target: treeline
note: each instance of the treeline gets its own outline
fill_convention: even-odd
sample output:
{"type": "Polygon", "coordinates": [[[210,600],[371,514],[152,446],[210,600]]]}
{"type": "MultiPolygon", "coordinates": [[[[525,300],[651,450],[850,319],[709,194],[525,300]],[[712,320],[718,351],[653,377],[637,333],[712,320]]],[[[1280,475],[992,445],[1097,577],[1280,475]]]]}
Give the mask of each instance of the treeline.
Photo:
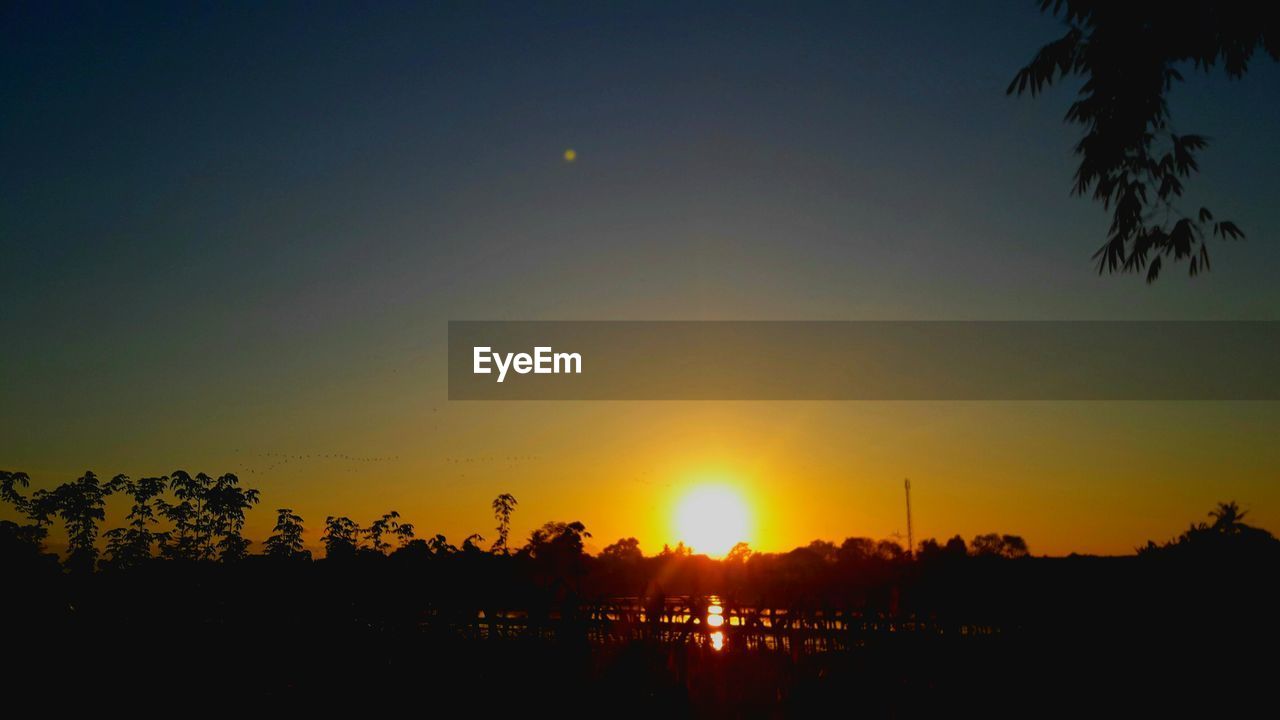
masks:
{"type": "Polygon", "coordinates": [[[392,510],[363,525],[340,515],[324,519],[321,559],[304,547],[305,521],[290,509],[278,509],[274,529],[257,554],[243,536],[244,519],[260,497],[233,477],[176,472],[164,478],[99,480],[92,472],[51,490],[30,491],[26,474],[0,473],[0,494],[25,520],[0,522],[0,568],[8,591],[0,594],[0,616],[8,617],[14,655],[29,667],[67,666],[47,681],[59,691],[67,677],[83,692],[115,693],[145,673],[160,694],[186,703],[213,678],[235,677],[236,693],[270,698],[419,697],[432,692],[461,698],[494,692],[484,668],[521,668],[503,692],[518,705],[536,697],[559,703],[565,687],[595,687],[599,698],[682,696],[692,679],[719,672],[712,694],[742,691],[752,703],[809,687],[836,671],[845,681],[829,686],[831,698],[874,697],[907,681],[947,699],[972,696],[974,689],[1044,688],[1050,678],[1083,677],[1110,692],[1126,691],[1137,674],[1174,687],[1240,687],[1270,671],[1234,649],[1235,638],[1246,637],[1265,649],[1280,640],[1274,581],[1280,542],[1233,503],[1224,503],[1169,542],[1150,543],[1128,558],[1032,557],[1022,537],[1001,534],[923,541],[911,552],[893,540],[816,541],[784,553],[757,553],[742,543],[718,561],[678,544],[646,557],[635,538],[623,538],[591,556],[584,547],[591,535],[582,522],[545,522],[520,543],[510,536],[516,498],[500,495],[492,504],[496,533],[492,542],[474,534],[456,544],[439,535],[419,537],[415,527],[392,510]],[[846,656],[816,660],[772,652],[743,653],[751,627],[725,627],[730,650],[719,657],[673,633],[625,619],[625,610],[643,602],[646,619],[715,593],[729,616],[779,618],[796,644],[812,633],[841,633],[846,656]],[[61,522],[71,542],[64,562],[42,549],[50,529],[61,522]],[[125,525],[99,533],[112,495],[129,502],[125,525]],[[171,637],[191,649],[174,662],[162,641],[171,637]]]}
{"type": "MultiPolygon", "coordinates": [[[[41,489],[25,495],[31,479],[25,472],[0,471],[0,497],[28,520],[25,524],[2,521],[5,540],[42,552],[51,525],[60,520],[69,541],[64,566],[71,571],[132,568],[151,560],[238,562],[248,556],[252,542],[242,535],[247,512],[260,502],[259,490],[242,487],[236,474],[211,475],[178,470],[167,476],[134,479],[122,474],[103,482],[92,470],[51,490],[41,489]],[[123,497],[130,505],[124,526],[100,532],[109,496],[123,497]]],[[[549,522],[533,531],[525,544],[514,548],[510,544],[510,521],[519,501],[505,492],[492,501],[497,537],[486,549],[484,536],[473,533],[456,546],[441,534],[419,539],[414,526],[393,509],[364,527],[347,516],[327,516],[321,540],[326,559],[401,554],[419,556],[486,553],[534,558],[541,556],[585,556],[584,539],[592,536],[581,522],[549,522]]],[[[913,555],[895,540],[847,539],[841,545],[819,540],[791,554],[837,564],[851,560],[900,563],[913,555]]],[[[1027,544],[1020,536],[993,534],[979,535],[967,544],[959,535],[943,543],[928,538],[916,550],[920,557],[968,555],[1017,559],[1029,555],[1027,544]]],[[[311,551],[304,546],[305,520],[290,508],[279,508],[274,529],[263,545],[263,555],[274,559],[311,560],[311,551]]],[[[646,559],[633,536],[606,546],[596,559],[604,565],[633,565],[646,559]]],[[[753,552],[746,542],[737,544],[722,562],[731,566],[752,561],[763,563],[775,556],[753,552]]],[[[698,558],[681,542],[673,548],[665,545],[655,560],[689,558],[689,564],[709,567],[716,562],[704,557],[698,558]]]]}
{"type": "MultiPolygon", "coordinates": [[[[120,474],[103,483],[91,470],[75,480],[24,495],[31,481],[25,472],[0,471],[0,498],[26,519],[26,524],[0,520],[0,536],[6,546],[41,553],[51,525],[60,520],[68,540],[64,567],[73,572],[134,567],[154,559],[229,563],[245,559],[253,542],[242,536],[247,512],[260,502],[259,490],[242,487],[236,474],[215,476],[178,470],[166,476],[135,479],[120,474]],[[100,532],[109,496],[123,497],[130,503],[124,526],[100,532]]],[[[848,538],[838,545],[821,539],[787,553],[759,553],[740,542],[720,561],[697,555],[682,542],[646,559],[635,537],[623,538],[607,546],[594,559],[586,554],[584,540],[592,535],[581,522],[548,522],[533,531],[523,545],[513,547],[510,538],[511,519],[519,501],[506,492],[492,501],[496,538],[486,549],[484,536],[472,533],[457,546],[440,534],[424,538],[393,509],[364,527],[347,516],[326,516],[321,542],[327,560],[383,556],[437,557],[455,554],[553,558],[570,575],[585,574],[589,562],[619,576],[619,568],[637,568],[650,559],[665,566],[675,563],[695,570],[664,573],[672,577],[722,578],[726,570],[754,565],[761,568],[782,563],[803,567],[897,565],[909,562],[932,563],[963,557],[1017,559],[1031,557],[1026,541],[1018,535],[991,533],[976,536],[968,542],[958,535],[944,541],[925,539],[913,551],[890,539],[848,538]]],[[[1212,547],[1269,547],[1277,542],[1269,531],[1245,524],[1245,513],[1232,501],[1208,513],[1213,522],[1192,524],[1186,533],[1162,545],[1151,541],[1137,550],[1139,555],[1198,552],[1212,547]]],[[[290,508],[279,508],[274,529],[263,545],[263,556],[279,560],[312,560],[312,553],[304,546],[305,520],[290,508]]]]}
{"type": "Polygon", "coordinates": [[[230,473],[215,477],[178,470],[168,476],[134,479],[120,474],[103,483],[91,470],[73,481],[26,495],[18,488],[29,488],[30,478],[25,472],[0,471],[0,497],[28,520],[26,525],[4,520],[2,531],[6,540],[41,549],[51,524],[60,519],[67,536],[66,568],[79,572],[91,571],[100,563],[99,526],[104,520],[108,496],[121,495],[131,503],[125,526],[106,530],[103,566],[121,568],[136,566],[155,557],[172,560],[232,562],[246,557],[251,542],[242,535],[247,511],[260,501],[258,490],[241,487],[238,477],[230,473]],[[168,529],[158,529],[163,521],[168,529]]]}
{"type": "MultiPolygon", "coordinates": [[[[61,522],[68,540],[65,568],[73,572],[132,568],[151,560],[229,563],[245,559],[253,542],[242,536],[247,512],[260,502],[259,490],[242,487],[236,474],[210,475],[179,470],[167,476],[133,479],[123,473],[103,482],[92,470],[51,490],[39,489],[27,495],[31,477],[25,472],[0,471],[0,498],[27,522],[0,521],[0,535],[7,548],[21,548],[42,553],[51,525],[61,522]],[[115,494],[130,502],[124,526],[100,532],[100,525],[105,522],[107,499],[115,494]],[[106,541],[100,553],[100,537],[106,541]]],[[[504,492],[491,503],[497,523],[496,539],[487,550],[481,547],[485,537],[472,533],[458,548],[440,534],[425,539],[417,537],[415,527],[393,509],[364,527],[347,516],[327,516],[321,540],[326,559],[388,555],[394,552],[415,555],[446,555],[459,552],[509,555],[510,522],[518,500],[504,492]]],[[[304,547],[305,519],[289,508],[279,508],[274,529],[263,545],[263,556],[284,560],[311,560],[311,551],[304,547]]],[[[582,550],[581,538],[590,536],[581,523],[549,523],[534,531],[520,553],[536,555],[542,546],[582,550]]]]}

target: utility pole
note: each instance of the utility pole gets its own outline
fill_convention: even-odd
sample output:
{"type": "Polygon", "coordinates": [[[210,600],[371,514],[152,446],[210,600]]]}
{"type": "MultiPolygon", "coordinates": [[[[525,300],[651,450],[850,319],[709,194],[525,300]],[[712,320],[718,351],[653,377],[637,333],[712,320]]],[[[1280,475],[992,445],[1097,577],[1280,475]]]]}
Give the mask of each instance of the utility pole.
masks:
{"type": "Polygon", "coordinates": [[[914,556],[914,542],[911,512],[911,484],[909,478],[904,480],[906,502],[908,546],[907,551],[909,556],[914,556]]]}

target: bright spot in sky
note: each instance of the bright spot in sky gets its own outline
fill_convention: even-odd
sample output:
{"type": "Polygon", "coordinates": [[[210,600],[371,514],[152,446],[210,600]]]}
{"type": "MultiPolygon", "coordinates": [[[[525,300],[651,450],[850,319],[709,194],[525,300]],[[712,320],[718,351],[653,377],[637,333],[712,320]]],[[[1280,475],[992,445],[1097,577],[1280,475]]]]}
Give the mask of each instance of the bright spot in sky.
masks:
{"type": "Polygon", "coordinates": [[[682,499],[677,507],[675,525],[680,540],[697,552],[716,557],[725,556],[738,542],[749,541],[750,513],[741,495],[731,487],[720,485],[703,485],[695,488],[682,499]]]}
{"type": "Polygon", "coordinates": [[[577,154],[575,150],[571,148],[565,150],[563,156],[565,161],[571,163],[576,160],[577,154]]]}

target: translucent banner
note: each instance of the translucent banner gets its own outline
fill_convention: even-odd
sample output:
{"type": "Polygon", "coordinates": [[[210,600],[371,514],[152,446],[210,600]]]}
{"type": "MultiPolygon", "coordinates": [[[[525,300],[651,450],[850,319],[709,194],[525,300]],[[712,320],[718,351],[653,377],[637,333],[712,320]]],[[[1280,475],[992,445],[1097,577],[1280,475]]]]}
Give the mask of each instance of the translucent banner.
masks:
{"type": "Polygon", "coordinates": [[[1280,322],[1209,322],[979,321],[975,322],[677,321],[450,321],[448,367],[450,400],[1261,400],[1280,400],[1280,322]]]}

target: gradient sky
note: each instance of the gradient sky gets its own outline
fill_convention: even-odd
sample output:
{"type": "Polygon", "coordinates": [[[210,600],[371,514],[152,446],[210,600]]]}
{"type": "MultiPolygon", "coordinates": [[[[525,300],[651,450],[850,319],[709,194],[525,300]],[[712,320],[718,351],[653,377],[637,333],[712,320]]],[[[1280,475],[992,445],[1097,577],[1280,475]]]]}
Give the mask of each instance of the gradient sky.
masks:
{"type": "Polygon", "coordinates": [[[1076,130],[1061,123],[1075,83],[1034,100],[1003,95],[1012,74],[1062,28],[1028,2],[855,4],[461,3],[424,4],[248,3],[79,7],[47,2],[0,7],[0,321],[7,347],[0,364],[0,467],[28,472],[44,487],[93,469],[101,476],[233,471],[264,493],[247,533],[262,540],[279,506],[296,508],[314,531],[330,513],[366,522],[394,507],[423,532],[493,535],[488,502],[501,491],[517,495],[516,533],[550,519],[585,521],[598,546],[635,534],[648,553],[678,539],[670,526],[675,497],[708,479],[739,485],[757,512],[753,546],[776,551],[819,538],[905,533],[900,480],[913,478],[917,537],[1017,531],[1037,553],[1118,552],[1174,535],[1220,500],[1239,499],[1259,524],[1280,530],[1280,406],[1266,403],[456,403],[445,401],[445,322],[449,319],[1279,319],[1280,65],[1260,60],[1242,82],[1192,73],[1170,98],[1177,130],[1211,137],[1186,201],[1238,222],[1249,240],[1213,248],[1214,272],[1190,281],[1179,266],[1152,287],[1135,277],[1097,277],[1089,260],[1110,219],[1099,206],[1069,195],[1076,130]]]}

